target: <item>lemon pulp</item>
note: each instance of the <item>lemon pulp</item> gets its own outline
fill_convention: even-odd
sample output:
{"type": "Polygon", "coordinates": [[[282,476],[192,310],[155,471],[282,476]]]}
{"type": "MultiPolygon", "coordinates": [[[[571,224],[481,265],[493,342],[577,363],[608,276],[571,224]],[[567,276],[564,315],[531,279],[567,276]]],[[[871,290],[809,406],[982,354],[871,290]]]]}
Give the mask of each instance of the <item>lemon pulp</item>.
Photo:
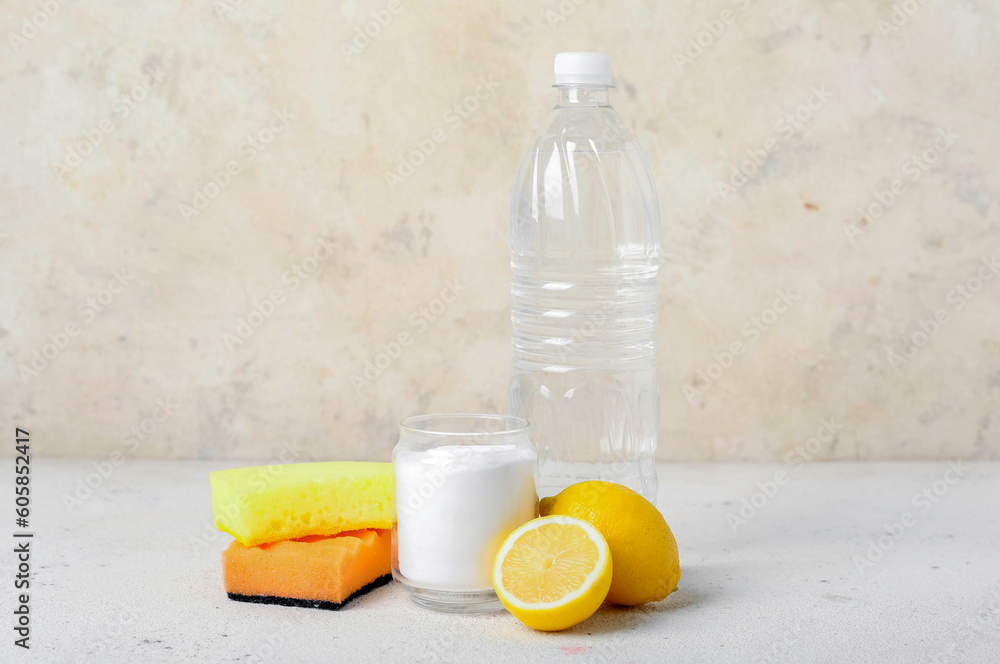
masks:
{"type": "Polygon", "coordinates": [[[498,553],[494,569],[494,586],[500,600],[511,613],[529,627],[549,631],[565,629],[581,622],[594,613],[606,597],[611,581],[611,552],[602,535],[590,524],[572,517],[551,516],[532,520],[514,531],[506,540],[498,553]]]}

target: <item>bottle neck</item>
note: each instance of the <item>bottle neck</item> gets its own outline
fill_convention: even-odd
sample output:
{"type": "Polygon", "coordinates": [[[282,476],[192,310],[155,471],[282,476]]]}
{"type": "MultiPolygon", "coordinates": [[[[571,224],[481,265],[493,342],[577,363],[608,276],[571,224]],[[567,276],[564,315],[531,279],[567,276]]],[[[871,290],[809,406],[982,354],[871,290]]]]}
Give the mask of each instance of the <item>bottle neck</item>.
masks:
{"type": "Polygon", "coordinates": [[[557,97],[556,108],[571,107],[575,108],[590,107],[610,107],[608,86],[557,86],[557,97]]]}

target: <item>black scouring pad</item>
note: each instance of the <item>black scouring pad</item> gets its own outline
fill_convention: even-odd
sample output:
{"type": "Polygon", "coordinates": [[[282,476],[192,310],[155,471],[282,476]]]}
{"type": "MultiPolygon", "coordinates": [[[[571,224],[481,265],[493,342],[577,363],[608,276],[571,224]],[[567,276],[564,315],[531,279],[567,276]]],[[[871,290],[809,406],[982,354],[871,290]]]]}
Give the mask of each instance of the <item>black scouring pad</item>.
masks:
{"type": "Polygon", "coordinates": [[[270,604],[296,607],[313,608],[328,610],[338,610],[353,599],[389,582],[392,578],[391,574],[381,577],[359,589],[340,603],[320,600],[313,600],[262,595],[248,595],[233,593],[226,593],[231,600],[251,603],[270,604]]]}

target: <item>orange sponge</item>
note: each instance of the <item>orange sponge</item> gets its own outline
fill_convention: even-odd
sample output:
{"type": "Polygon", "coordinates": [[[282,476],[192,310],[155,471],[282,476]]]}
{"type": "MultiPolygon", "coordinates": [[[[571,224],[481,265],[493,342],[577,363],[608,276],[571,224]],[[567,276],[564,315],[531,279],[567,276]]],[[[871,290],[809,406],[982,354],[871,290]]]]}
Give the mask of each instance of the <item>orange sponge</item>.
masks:
{"type": "Polygon", "coordinates": [[[391,538],[389,530],[357,530],[330,536],[313,536],[247,547],[234,540],[222,554],[225,586],[229,598],[240,601],[336,609],[348,600],[390,580],[391,538]]]}

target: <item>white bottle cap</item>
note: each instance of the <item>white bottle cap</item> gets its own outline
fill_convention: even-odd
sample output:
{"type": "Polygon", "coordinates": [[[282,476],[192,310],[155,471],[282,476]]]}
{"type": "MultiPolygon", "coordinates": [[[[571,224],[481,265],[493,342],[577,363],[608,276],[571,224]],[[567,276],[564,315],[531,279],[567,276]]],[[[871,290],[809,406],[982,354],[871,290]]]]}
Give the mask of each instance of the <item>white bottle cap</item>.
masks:
{"type": "Polygon", "coordinates": [[[612,65],[611,58],[608,54],[593,52],[564,52],[556,55],[554,66],[556,85],[593,85],[610,86],[612,82],[612,65]]]}

